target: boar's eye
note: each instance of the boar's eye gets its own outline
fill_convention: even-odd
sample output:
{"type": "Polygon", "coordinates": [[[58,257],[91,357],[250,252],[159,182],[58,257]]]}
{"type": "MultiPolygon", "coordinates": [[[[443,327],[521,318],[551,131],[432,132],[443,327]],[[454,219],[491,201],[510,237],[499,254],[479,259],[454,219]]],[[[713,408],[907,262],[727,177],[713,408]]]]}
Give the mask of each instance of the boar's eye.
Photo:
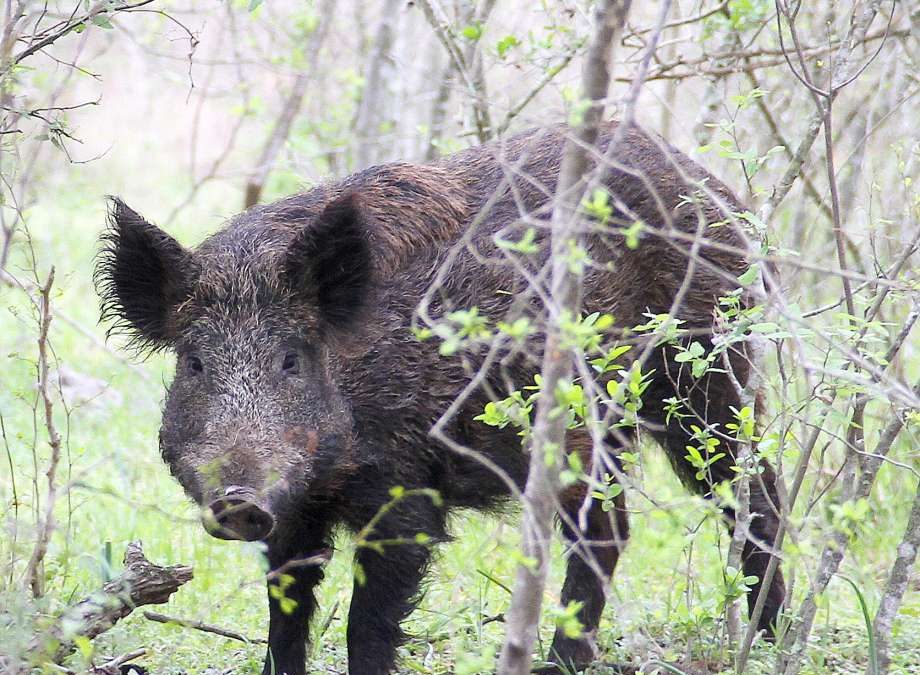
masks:
{"type": "Polygon", "coordinates": [[[189,371],[193,374],[199,374],[203,372],[203,365],[201,360],[198,356],[194,355],[188,355],[185,360],[189,371]]]}
{"type": "Polygon", "coordinates": [[[287,352],[282,363],[282,370],[287,375],[296,375],[300,373],[300,362],[299,355],[295,352],[287,352]]]}

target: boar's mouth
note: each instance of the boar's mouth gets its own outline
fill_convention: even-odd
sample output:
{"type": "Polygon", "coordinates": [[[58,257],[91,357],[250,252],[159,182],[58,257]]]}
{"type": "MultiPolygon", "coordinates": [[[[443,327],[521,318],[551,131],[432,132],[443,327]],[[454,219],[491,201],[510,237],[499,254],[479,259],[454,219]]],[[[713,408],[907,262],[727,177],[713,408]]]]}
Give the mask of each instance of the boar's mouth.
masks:
{"type": "Polygon", "coordinates": [[[256,541],[266,539],[271,533],[275,524],[275,518],[268,510],[259,504],[259,499],[254,489],[237,486],[231,486],[225,489],[224,495],[214,500],[202,511],[202,523],[208,533],[217,538],[227,540],[256,541]]]}

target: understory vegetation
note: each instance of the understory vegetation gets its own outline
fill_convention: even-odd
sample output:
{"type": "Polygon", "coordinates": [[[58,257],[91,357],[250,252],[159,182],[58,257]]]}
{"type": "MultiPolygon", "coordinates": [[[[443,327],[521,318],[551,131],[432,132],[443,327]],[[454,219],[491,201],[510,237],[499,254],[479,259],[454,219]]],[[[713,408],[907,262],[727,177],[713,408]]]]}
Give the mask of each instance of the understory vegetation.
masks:
{"type": "MultiPolygon", "coordinates": [[[[92,272],[108,194],[120,195],[187,246],[193,246],[239,211],[378,163],[399,160],[422,162],[529,127],[584,120],[581,74],[596,2],[492,0],[285,2],[269,0],[46,2],[16,0],[0,9],[0,434],[0,673],[117,672],[122,654],[151,673],[259,673],[265,656],[267,620],[262,544],[217,541],[202,530],[198,511],[162,463],[157,444],[164,383],[172,377],[173,355],[135,358],[101,326],[92,272]],[[195,575],[163,604],[139,608],[94,639],[76,636],[62,655],[44,646],[62,612],[118,576],[127,544],[139,540],[153,564],[192,566],[195,575]]],[[[747,314],[724,302],[724,334],[761,344],[760,394],[738,413],[732,436],[778,468],[786,529],[781,551],[788,589],[786,636],[774,644],[757,637],[742,658],[749,580],[733,568],[732,541],[714,500],[689,494],[645,431],[621,459],[632,530],[597,633],[600,660],[589,673],[617,673],[610,664],[633,664],[645,673],[920,673],[920,581],[915,562],[920,540],[920,341],[914,325],[920,315],[920,12],[911,2],[752,0],[635,3],[616,37],[605,118],[630,116],[697,160],[734,190],[750,208],[725,218],[743,224],[754,245],[752,266],[737,288],[767,287],[761,302],[747,314]]],[[[521,553],[521,506],[511,499],[501,513],[459,512],[450,520],[452,542],[439,546],[423,601],[406,626],[412,638],[400,651],[399,673],[495,673],[521,553]]],[[[555,392],[573,427],[597,422],[592,405],[641,416],[642,369],[613,367],[621,352],[604,316],[568,316],[571,352],[623,384],[592,393],[577,372],[555,392]]],[[[354,536],[342,530],[321,587],[307,672],[346,673],[346,616],[353,580],[354,536]]],[[[415,339],[439,340],[446,359],[549,326],[494,322],[468,309],[420,323],[415,339]]],[[[566,547],[553,542],[536,655],[545,655],[557,625],[578,633],[577,608],[559,606],[566,547]]],[[[680,346],[679,362],[698,376],[725,365],[663,316],[650,316],[644,333],[680,346]]],[[[483,411],[481,423],[530,425],[519,394],[483,411]]],[[[703,474],[719,449],[701,429],[685,460],[703,474]]],[[[579,202],[580,214],[607,223],[614,198],[596,189],[579,202]]],[[[561,484],[590,480],[588,468],[561,457],[554,468],[561,484]]],[[[731,502],[756,475],[751,465],[716,495],[731,502]]],[[[506,255],[527,258],[527,229],[498,244],[506,255]]],[[[644,223],[628,223],[618,230],[627,246],[642,246],[644,223]]],[[[568,265],[577,278],[589,263],[574,246],[568,265]]],[[[613,496],[593,482],[596,499],[613,496]]]]}

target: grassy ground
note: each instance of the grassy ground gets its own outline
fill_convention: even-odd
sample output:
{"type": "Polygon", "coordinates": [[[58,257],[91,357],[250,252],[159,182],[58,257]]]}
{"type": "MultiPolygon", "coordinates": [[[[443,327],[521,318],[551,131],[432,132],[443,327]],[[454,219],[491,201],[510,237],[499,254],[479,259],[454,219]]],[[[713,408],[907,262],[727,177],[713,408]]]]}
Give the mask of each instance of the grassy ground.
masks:
{"type": "MultiPolygon", "coordinates": [[[[140,539],[153,562],[193,564],[196,576],[160,612],[231,628],[255,639],[265,636],[267,620],[259,545],[221,542],[205,535],[191,506],[158,457],[156,439],[163,386],[172,366],[168,357],[155,357],[139,364],[124,362],[104,348],[90,276],[96,237],[104,219],[99,191],[77,183],[31,214],[34,251],[43,274],[53,262],[58,277],[52,340],[59,364],[107,385],[93,400],[56,413],[66,444],[56,529],[46,566],[49,595],[36,606],[26,601],[19,578],[34,537],[35,482],[41,486],[48,446],[35,409],[35,323],[22,293],[4,288],[0,308],[0,403],[8,445],[0,474],[3,570],[11,559],[18,562],[0,583],[9,621],[0,626],[0,648],[13,651],[26,645],[33,624],[101,585],[129,541],[140,539]]],[[[667,508],[659,509],[638,495],[631,495],[633,537],[620,565],[598,638],[610,661],[661,659],[679,665],[684,672],[728,672],[718,594],[727,541],[705,506],[683,492],[657,448],[644,448],[640,470],[645,490],[667,508]]],[[[402,651],[401,673],[489,673],[502,638],[502,623],[494,619],[507,609],[514,570],[509,553],[518,543],[516,514],[496,519],[463,512],[453,519],[455,542],[440,548],[423,603],[408,625],[414,638],[402,651]]],[[[155,673],[259,672],[264,649],[179,627],[148,622],[137,612],[94,643],[97,654],[116,654],[144,646],[150,653],[141,661],[155,673]]],[[[873,514],[842,569],[861,589],[873,611],[906,517],[909,477],[885,467],[873,503],[873,514]]],[[[805,673],[863,673],[867,660],[866,630],[852,588],[836,580],[823,602],[805,673]]],[[[320,593],[319,625],[328,626],[310,654],[312,672],[345,673],[345,619],[351,587],[350,541],[343,532],[320,593]]],[[[920,672],[920,593],[909,593],[897,629],[893,672],[920,672]]],[[[194,243],[217,225],[225,187],[206,191],[183,225],[172,229],[184,243],[194,243]]],[[[803,539],[788,550],[798,598],[806,588],[806,570],[822,545],[822,519],[818,513],[803,539]]],[[[772,646],[758,645],[748,673],[770,672],[772,646]]],[[[557,600],[565,562],[559,544],[547,600],[557,600]]],[[[12,271],[27,278],[27,249],[19,246],[12,271]]],[[[543,647],[554,626],[552,615],[543,624],[543,647]]],[[[787,464],[795,460],[795,448],[788,449],[787,464]]]]}

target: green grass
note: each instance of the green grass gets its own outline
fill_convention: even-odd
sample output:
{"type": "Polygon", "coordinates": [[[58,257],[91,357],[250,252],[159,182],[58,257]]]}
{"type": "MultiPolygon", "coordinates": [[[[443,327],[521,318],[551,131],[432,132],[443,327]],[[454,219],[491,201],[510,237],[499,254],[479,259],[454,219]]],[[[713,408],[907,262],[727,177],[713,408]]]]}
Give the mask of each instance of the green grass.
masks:
{"type": "MultiPolygon", "coordinates": [[[[35,411],[35,327],[23,293],[5,288],[0,297],[0,353],[3,359],[0,401],[13,472],[4,459],[0,471],[2,580],[0,603],[6,606],[0,644],[9,651],[24,647],[34,626],[96,588],[118,567],[126,543],[139,538],[153,562],[193,564],[196,577],[157,611],[231,628],[255,639],[266,634],[267,610],[259,545],[221,542],[205,535],[196,513],[159,459],[156,441],[163,381],[169,378],[170,358],[159,355],[137,365],[123,362],[65,322],[63,315],[103,340],[90,279],[95,240],[103,220],[102,200],[76,186],[29,216],[41,274],[54,262],[58,278],[52,339],[59,363],[108,383],[112,394],[67,412],[59,404],[56,419],[67,443],[58,486],[65,489],[57,509],[58,524],[46,564],[48,596],[35,607],[27,601],[20,576],[32,547],[35,502],[34,480],[41,491],[48,444],[35,411]]],[[[629,494],[633,536],[619,567],[598,637],[608,660],[657,659],[678,664],[686,672],[728,672],[717,595],[728,540],[704,504],[683,492],[657,448],[642,449],[641,484],[666,509],[659,509],[637,494],[629,494]]],[[[489,673],[504,634],[501,621],[485,621],[507,610],[510,595],[501,587],[513,584],[512,550],[518,545],[518,518],[513,512],[499,518],[459,512],[452,520],[453,543],[440,547],[423,603],[407,625],[414,638],[401,651],[401,673],[489,673]]],[[[210,668],[237,673],[259,672],[264,649],[184,628],[148,622],[138,611],[93,643],[96,654],[116,654],[141,647],[149,650],[141,662],[157,674],[200,673],[210,668]]],[[[872,499],[872,518],[847,556],[843,569],[873,614],[906,514],[909,476],[885,466],[872,499]]],[[[835,579],[823,601],[804,673],[863,673],[868,661],[869,648],[863,612],[852,587],[835,579]]],[[[345,628],[352,576],[350,539],[343,531],[321,591],[317,623],[329,626],[310,654],[311,672],[346,672],[345,628]]],[[[893,639],[894,672],[920,672],[920,597],[909,592],[893,639]]],[[[820,514],[805,530],[806,536],[787,551],[799,599],[807,586],[806,574],[820,550],[826,518],[820,514]]],[[[194,243],[220,222],[215,213],[224,193],[217,188],[206,192],[184,226],[174,229],[183,243],[194,243]]],[[[547,602],[556,602],[564,571],[562,548],[557,542],[547,602]]],[[[757,645],[748,673],[771,673],[772,646],[757,645]]],[[[25,277],[26,255],[21,243],[11,270],[25,277]]],[[[552,618],[547,616],[540,631],[544,649],[553,631],[552,618]]]]}

